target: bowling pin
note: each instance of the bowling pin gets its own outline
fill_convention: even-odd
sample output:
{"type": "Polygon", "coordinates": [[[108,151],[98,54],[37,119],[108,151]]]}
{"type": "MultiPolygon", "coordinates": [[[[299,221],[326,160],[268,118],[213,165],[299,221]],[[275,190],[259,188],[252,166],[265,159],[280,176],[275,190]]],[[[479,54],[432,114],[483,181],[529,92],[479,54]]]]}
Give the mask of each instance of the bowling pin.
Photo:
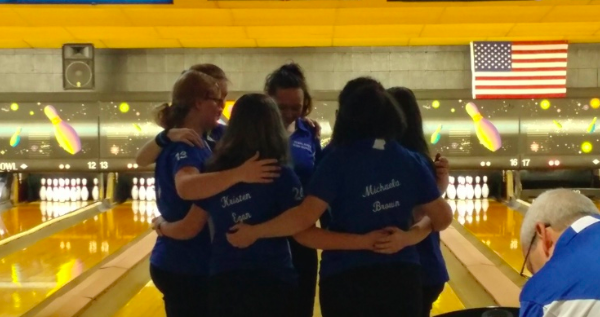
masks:
{"type": "Polygon", "coordinates": [[[46,201],[53,201],[53,195],[52,180],[48,178],[46,182],[47,182],[46,193],[46,201]]]}
{"type": "Polygon", "coordinates": [[[155,185],[155,178],[151,178],[150,181],[149,192],[146,194],[151,198],[147,199],[150,201],[154,201],[156,200],[155,185]]]}
{"type": "Polygon", "coordinates": [[[92,196],[94,201],[97,201],[99,197],[99,189],[98,184],[99,182],[97,178],[94,178],[93,183],[94,181],[94,186],[92,192],[92,196]]]}
{"type": "Polygon", "coordinates": [[[60,190],[59,188],[60,198],[60,202],[64,202],[66,201],[65,192],[65,180],[61,178],[60,180],[59,178],[59,182],[60,190]]]}
{"type": "Polygon", "coordinates": [[[483,176],[482,196],[485,199],[487,199],[489,195],[489,188],[487,182],[488,179],[487,176],[483,176]]]}
{"type": "Polygon", "coordinates": [[[57,110],[53,106],[49,105],[44,108],[44,112],[47,117],[52,123],[54,127],[54,131],[56,139],[60,146],[67,152],[73,155],[77,153],[81,150],[81,144],[80,139],[76,131],[69,124],[62,120],[58,114],[57,110]]]}
{"type": "Polygon", "coordinates": [[[131,194],[132,199],[135,201],[137,201],[139,197],[139,190],[137,185],[138,181],[138,179],[134,177],[133,180],[133,184],[131,194]]]}
{"type": "Polygon", "coordinates": [[[89,199],[89,192],[87,186],[87,179],[85,178],[83,179],[82,180],[81,197],[82,200],[84,201],[88,201],[89,199]]]}
{"type": "Polygon", "coordinates": [[[480,199],[482,194],[482,189],[480,184],[480,180],[481,180],[480,176],[476,176],[475,181],[476,181],[476,185],[474,190],[476,199],[480,199]]]}
{"type": "Polygon", "coordinates": [[[473,178],[470,176],[467,177],[466,194],[466,198],[470,200],[472,200],[474,197],[474,189],[472,184],[473,178]]]}
{"type": "Polygon", "coordinates": [[[46,188],[45,183],[46,185],[46,180],[47,179],[43,178],[41,180],[41,186],[39,194],[41,202],[46,200],[46,188]]]}
{"type": "Polygon", "coordinates": [[[434,145],[438,143],[441,137],[440,130],[441,132],[442,126],[443,125],[439,125],[435,131],[432,134],[430,138],[430,143],[434,145]]]}
{"type": "Polygon", "coordinates": [[[76,181],[77,186],[76,187],[76,195],[78,202],[81,198],[81,180],[79,177],[76,181]]]}
{"type": "Polygon", "coordinates": [[[11,137],[9,141],[10,146],[13,147],[17,147],[19,144],[21,139],[20,134],[22,130],[22,129],[20,126],[16,131],[11,137]]]}
{"type": "Polygon", "coordinates": [[[70,198],[72,202],[76,202],[78,199],[77,190],[76,179],[71,179],[70,197],[70,198]]]}
{"type": "Polygon", "coordinates": [[[477,106],[473,102],[469,102],[465,107],[465,109],[474,122],[476,134],[480,142],[484,147],[493,152],[499,149],[502,145],[501,141],[501,137],[496,127],[487,119],[483,118],[477,106]]]}
{"type": "Polygon", "coordinates": [[[66,178],[68,179],[65,179],[65,183],[64,190],[65,201],[70,201],[70,179],[66,178]]]}
{"type": "Polygon", "coordinates": [[[152,196],[151,193],[152,184],[151,183],[151,178],[148,178],[146,181],[146,201],[151,201],[152,196]]]}
{"type": "Polygon", "coordinates": [[[145,185],[145,180],[144,178],[140,178],[139,180],[140,184],[139,191],[139,199],[143,201],[147,200],[146,199],[146,193],[147,191],[145,185]]]}
{"type": "Polygon", "coordinates": [[[60,200],[60,196],[59,183],[58,179],[53,179],[53,201],[55,202],[59,202],[60,200]]]}
{"type": "Polygon", "coordinates": [[[456,188],[454,182],[455,184],[455,179],[453,176],[449,176],[449,185],[446,192],[448,197],[448,198],[454,200],[456,197],[456,188]]]}
{"type": "Polygon", "coordinates": [[[464,183],[465,183],[465,180],[463,176],[459,176],[458,178],[458,182],[459,184],[457,188],[457,195],[458,199],[464,200],[466,197],[466,191],[464,183]]]}

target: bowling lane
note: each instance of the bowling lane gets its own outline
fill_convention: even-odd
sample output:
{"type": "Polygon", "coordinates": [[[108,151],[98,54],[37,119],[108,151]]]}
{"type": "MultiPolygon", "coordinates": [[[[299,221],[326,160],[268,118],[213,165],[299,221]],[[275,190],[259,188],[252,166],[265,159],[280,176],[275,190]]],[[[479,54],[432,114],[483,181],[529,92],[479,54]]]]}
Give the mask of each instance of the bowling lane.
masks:
{"type": "Polygon", "coordinates": [[[108,256],[150,228],[151,219],[156,211],[153,203],[144,203],[133,205],[129,203],[120,205],[39,241],[27,248],[9,255],[0,260],[0,316],[20,316],[70,281],[88,269],[96,265],[108,256]]]}
{"type": "Polygon", "coordinates": [[[88,205],[88,202],[68,202],[62,203],[56,202],[48,202],[42,201],[16,206],[0,214],[0,241],[14,235],[31,229],[47,221],[66,214],[88,205]]]}
{"type": "Polygon", "coordinates": [[[446,284],[444,289],[437,301],[433,305],[431,315],[434,316],[460,310],[465,309],[465,307],[453,290],[450,285],[446,284]]]}
{"type": "MultiPolygon", "coordinates": [[[[164,306],[161,294],[151,281],[150,281],[128,303],[116,313],[113,317],[165,317],[164,306]]],[[[433,305],[432,314],[434,316],[454,311],[460,310],[465,308],[462,303],[448,284],[438,299],[433,305]]],[[[323,317],[316,301],[315,310],[313,317],[323,317]]]]}
{"type": "Polygon", "coordinates": [[[513,210],[502,204],[491,200],[448,200],[454,213],[454,218],[466,229],[497,254],[510,266],[518,272],[521,269],[524,259],[521,249],[520,240],[520,230],[523,218],[522,214],[517,211],[513,210]]]}
{"type": "Polygon", "coordinates": [[[166,315],[164,309],[164,303],[162,299],[162,295],[154,285],[152,281],[151,281],[143,287],[129,302],[116,313],[113,317],[133,317],[137,316],[144,317],[165,317],[166,315]]]}

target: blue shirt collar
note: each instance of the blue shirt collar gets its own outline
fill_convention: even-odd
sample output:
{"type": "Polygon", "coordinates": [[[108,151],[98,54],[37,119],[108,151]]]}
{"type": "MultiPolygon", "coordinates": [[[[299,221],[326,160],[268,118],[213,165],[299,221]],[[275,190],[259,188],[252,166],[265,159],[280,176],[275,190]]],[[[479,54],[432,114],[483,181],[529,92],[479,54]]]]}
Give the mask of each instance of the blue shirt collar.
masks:
{"type": "Polygon", "coordinates": [[[297,130],[303,131],[304,133],[313,134],[313,128],[308,126],[304,119],[302,118],[298,118],[296,121],[296,126],[297,130]]]}
{"type": "Polygon", "coordinates": [[[555,247],[555,253],[557,249],[566,248],[572,239],[580,233],[585,230],[600,222],[600,216],[586,216],[581,218],[576,221],[566,230],[563,233],[559,238],[555,247]]]}

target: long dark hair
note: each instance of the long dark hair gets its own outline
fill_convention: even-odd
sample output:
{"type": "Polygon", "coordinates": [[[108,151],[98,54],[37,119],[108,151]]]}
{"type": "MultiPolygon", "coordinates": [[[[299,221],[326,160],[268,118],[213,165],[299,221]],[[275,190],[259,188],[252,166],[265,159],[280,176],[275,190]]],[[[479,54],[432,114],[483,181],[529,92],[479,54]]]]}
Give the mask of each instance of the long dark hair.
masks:
{"type": "Polygon", "coordinates": [[[310,114],[313,108],[312,96],[310,95],[306,79],[301,67],[296,63],[288,63],[283,65],[268,75],[265,84],[264,91],[270,96],[275,96],[278,89],[288,89],[292,88],[297,89],[302,89],[304,96],[304,102],[302,110],[302,118],[310,114]]]}
{"type": "Polygon", "coordinates": [[[339,111],[336,120],[331,141],[333,145],[343,145],[352,143],[360,139],[373,138],[393,140],[403,133],[406,125],[404,117],[396,103],[379,82],[374,79],[367,77],[360,77],[348,82],[342,91],[339,96],[339,111]]]}
{"type": "Polygon", "coordinates": [[[230,169],[239,166],[259,151],[261,159],[276,159],[282,164],[288,164],[288,146],[287,135],[277,106],[273,99],[263,94],[245,94],[237,100],[233,108],[228,126],[222,138],[219,142],[212,157],[207,164],[208,171],[218,171],[230,169]]]}
{"type": "Polygon", "coordinates": [[[171,104],[167,103],[163,103],[155,109],[155,120],[158,125],[165,129],[169,129],[181,126],[191,109],[195,106],[198,101],[208,98],[219,96],[220,92],[217,82],[214,78],[206,74],[193,70],[187,70],[178,78],[173,87],[171,104]]]}
{"type": "Polygon", "coordinates": [[[422,116],[415,95],[411,89],[404,87],[392,87],[387,90],[390,95],[394,98],[403,112],[408,123],[405,132],[397,138],[400,144],[408,149],[419,153],[430,158],[430,153],[427,141],[424,135],[422,116]]]}
{"type": "Polygon", "coordinates": [[[397,136],[397,141],[403,146],[409,150],[416,152],[420,154],[431,162],[430,167],[435,173],[435,166],[432,161],[429,148],[424,134],[422,117],[417,100],[412,90],[405,87],[392,87],[387,90],[390,95],[396,100],[400,108],[404,114],[408,123],[406,129],[403,134],[397,136]]]}

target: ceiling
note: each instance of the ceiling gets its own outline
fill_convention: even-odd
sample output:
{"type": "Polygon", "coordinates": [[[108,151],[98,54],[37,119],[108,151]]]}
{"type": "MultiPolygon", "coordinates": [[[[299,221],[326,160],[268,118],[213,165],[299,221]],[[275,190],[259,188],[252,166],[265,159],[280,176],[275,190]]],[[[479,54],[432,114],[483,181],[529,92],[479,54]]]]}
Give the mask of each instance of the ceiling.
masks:
{"type": "Polygon", "coordinates": [[[563,39],[573,43],[600,43],[600,0],[548,0],[526,1],[460,2],[388,2],[384,0],[296,1],[231,1],[175,0],[172,5],[0,5],[0,48],[59,48],[65,43],[92,43],[99,48],[196,48],[374,46],[443,45],[463,45],[475,40],[528,40],[563,39]]]}

